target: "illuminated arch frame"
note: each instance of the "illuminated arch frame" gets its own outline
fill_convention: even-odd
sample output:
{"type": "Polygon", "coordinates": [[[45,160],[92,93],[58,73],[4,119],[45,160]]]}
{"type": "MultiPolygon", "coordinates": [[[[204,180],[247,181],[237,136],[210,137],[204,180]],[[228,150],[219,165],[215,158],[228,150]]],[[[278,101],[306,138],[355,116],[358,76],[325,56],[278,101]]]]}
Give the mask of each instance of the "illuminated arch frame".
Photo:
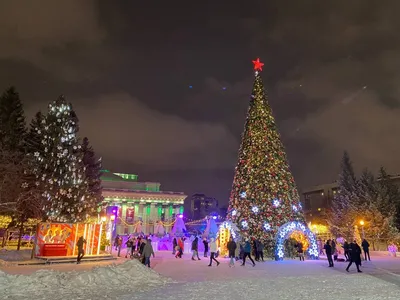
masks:
{"type": "Polygon", "coordinates": [[[237,240],[238,239],[240,235],[239,232],[240,232],[235,224],[229,221],[224,221],[223,224],[222,222],[218,228],[217,239],[221,228],[225,228],[229,230],[230,234],[233,238],[235,240],[237,240]]]}
{"type": "Polygon", "coordinates": [[[310,231],[308,227],[303,224],[304,223],[292,221],[285,224],[280,227],[277,234],[276,238],[276,242],[275,255],[276,260],[282,260],[284,257],[284,244],[285,240],[289,237],[292,232],[297,231],[301,231],[307,238],[309,242],[309,247],[307,250],[307,252],[312,259],[318,259],[319,253],[316,238],[314,234],[310,231]]]}

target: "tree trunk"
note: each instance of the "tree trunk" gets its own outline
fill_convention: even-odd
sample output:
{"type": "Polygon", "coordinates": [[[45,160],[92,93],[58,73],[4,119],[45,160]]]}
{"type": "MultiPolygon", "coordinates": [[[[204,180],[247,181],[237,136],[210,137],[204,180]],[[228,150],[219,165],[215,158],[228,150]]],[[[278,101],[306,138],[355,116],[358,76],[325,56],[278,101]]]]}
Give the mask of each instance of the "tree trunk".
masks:
{"type": "Polygon", "coordinates": [[[17,251],[21,250],[20,249],[22,237],[23,231],[23,227],[24,223],[22,220],[19,228],[19,234],[17,247],[17,251]]]}

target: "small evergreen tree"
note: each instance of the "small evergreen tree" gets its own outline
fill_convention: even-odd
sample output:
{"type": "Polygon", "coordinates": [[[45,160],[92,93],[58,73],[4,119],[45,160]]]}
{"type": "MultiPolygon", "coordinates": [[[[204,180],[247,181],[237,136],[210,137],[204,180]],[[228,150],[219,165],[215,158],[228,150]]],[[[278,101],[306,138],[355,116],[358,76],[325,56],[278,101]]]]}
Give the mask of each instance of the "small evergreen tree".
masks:
{"type": "Polygon", "coordinates": [[[9,87],[0,97],[0,146],[3,150],[24,152],[24,139],[26,131],[25,125],[25,119],[23,107],[19,95],[16,91],[14,87],[9,87]]]}
{"type": "Polygon", "coordinates": [[[358,211],[357,206],[361,202],[359,196],[359,187],[350,158],[347,152],[345,150],[341,164],[341,172],[339,176],[339,190],[332,202],[332,207],[329,215],[328,220],[332,233],[336,236],[342,236],[349,240],[354,236],[354,227],[357,221],[358,211]]]}
{"type": "Polygon", "coordinates": [[[60,96],[57,100],[50,103],[47,114],[42,122],[43,126],[39,127],[35,127],[36,134],[41,137],[42,148],[34,152],[34,162],[33,171],[36,176],[37,182],[41,187],[43,191],[44,202],[43,209],[45,213],[44,218],[52,221],[67,222],[74,222],[83,221],[87,218],[88,207],[90,211],[90,203],[86,202],[88,186],[85,175],[85,168],[83,164],[83,154],[77,137],[78,129],[78,119],[71,105],[65,101],[64,97],[60,96]]]}
{"type": "Polygon", "coordinates": [[[92,146],[89,145],[89,141],[87,137],[85,137],[82,142],[83,164],[85,168],[85,176],[87,181],[88,187],[88,191],[86,200],[89,204],[90,211],[87,212],[91,214],[94,212],[93,209],[100,205],[103,200],[102,192],[101,179],[101,170],[102,166],[101,159],[97,159],[94,151],[92,146]]]}
{"type": "Polygon", "coordinates": [[[400,195],[398,186],[394,183],[391,178],[383,167],[381,167],[378,174],[378,201],[377,205],[382,214],[386,217],[393,216],[393,214],[396,210],[397,204],[400,200],[400,195]]]}

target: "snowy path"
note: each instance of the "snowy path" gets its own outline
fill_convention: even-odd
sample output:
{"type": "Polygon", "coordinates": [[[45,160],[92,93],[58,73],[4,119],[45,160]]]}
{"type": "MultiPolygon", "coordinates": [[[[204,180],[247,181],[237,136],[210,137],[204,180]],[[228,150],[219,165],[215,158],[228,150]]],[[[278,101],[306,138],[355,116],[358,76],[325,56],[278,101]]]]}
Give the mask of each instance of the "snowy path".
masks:
{"type": "Polygon", "coordinates": [[[292,300],[326,299],[327,294],[334,295],[331,299],[362,300],[372,299],[377,300],[399,299],[400,291],[400,259],[385,257],[373,258],[374,262],[365,262],[362,268],[364,273],[358,274],[353,266],[350,274],[345,271],[346,263],[337,263],[333,269],[327,267],[327,262],[323,260],[302,262],[290,260],[280,262],[270,261],[263,263],[257,263],[256,268],[249,265],[242,267],[237,264],[235,268],[228,268],[228,259],[220,259],[221,266],[208,267],[208,261],[204,258],[200,261],[192,261],[187,253],[183,259],[176,259],[169,253],[156,253],[156,259],[152,260],[153,271],[146,268],[136,261],[131,261],[121,264],[125,259],[119,259],[117,264],[109,265],[105,263],[74,265],[58,265],[46,266],[43,271],[43,266],[25,266],[1,268],[0,281],[1,299],[13,300],[24,299],[28,294],[33,299],[49,300],[68,299],[74,300],[103,299],[133,300],[138,299],[160,300],[227,299],[259,300],[263,299],[292,300]],[[30,274],[28,275],[9,275],[5,273],[14,274],[30,274]]]}
{"type": "Polygon", "coordinates": [[[183,260],[178,260],[164,255],[153,263],[154,269],[161,274],[172,278],[178,282],[157,290],[120,298],[124,300],[143,299],[183,299],[187,300],[196,299],[278,299],[325,299],[327,294],[335,295],[333,299],[369,299],[373,300],[399,299],[400,291],[400,259],[380,258],[373,262],[366,262],[362,268],[364,273],[358,274],[353,266],[350,274],[345,271],[346,263],[337,263],[334,269],[328,268],[325,260],[300,262],[296,260],[288,260],[280,262],[270,261],[258,264],[254,268],[250,265],[242,267],[238,264],[233,268],[229,268],[227,259],[222,259],[219,267],[207,267],[208,262],[204,258],[200,261],[192,261],[187,257],[183,260]]]}

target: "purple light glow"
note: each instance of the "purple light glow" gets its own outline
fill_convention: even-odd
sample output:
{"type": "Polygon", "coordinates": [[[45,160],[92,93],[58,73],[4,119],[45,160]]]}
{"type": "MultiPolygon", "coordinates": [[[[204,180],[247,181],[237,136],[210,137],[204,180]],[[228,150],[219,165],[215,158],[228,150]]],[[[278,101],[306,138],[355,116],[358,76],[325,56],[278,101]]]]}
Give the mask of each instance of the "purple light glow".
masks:
{"type": "Polygon", "coordinates": [[[183,215],[181,214],[177,216],[182,219],[183,217],[183,215]]]}
{"type": "Polygon", "coordinates": [[[218,218],[215,216],[213,216],[214,221],[216,219],[218,218]]]}

